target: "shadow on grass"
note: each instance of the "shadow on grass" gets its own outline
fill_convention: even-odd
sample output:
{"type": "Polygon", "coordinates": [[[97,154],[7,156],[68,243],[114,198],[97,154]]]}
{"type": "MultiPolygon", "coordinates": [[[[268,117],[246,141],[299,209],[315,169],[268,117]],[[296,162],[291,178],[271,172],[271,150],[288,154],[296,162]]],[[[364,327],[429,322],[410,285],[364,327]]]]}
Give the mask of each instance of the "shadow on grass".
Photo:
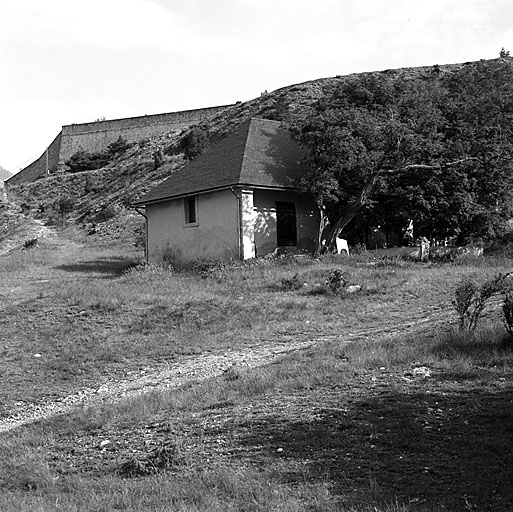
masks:
{"type": "Polygon", "coordinates": [[[121,276],[126,271],[140,264],[140,261],[134,260],[133,258],[117,257],[110,257],[108,258],[100,258],[88,261],[80,261],[76,263],[56,266],[54,268],[68,272],[75,273],[101,274],[105,278],[121,276]]]}
{"type": "Polygon", "coordinates": [[[492,353],[504,357],[513,356],[513,339],[506,333],[497,341],[475,341],[467,343],[462,342],[446,343],[435,345],[433,351],[435,354],[443,356],[448,355],[452,356],[457,354],[464,355],[477,359],[489,359],[492,353]]]}
{"type": "MultiPolygon", "coordinates": [[[[233,428],[246,432],[239,441],[253,458],[263,458],[285,467],[306,467],[313,480],[327,479],[332,483],[334,491],[349,500],[361,500],[358,489],[368,488],[370,480],[379,490],[382,501],[406,503],[414,510],[428,506],[436,510],[459,511],[464,510],[513,511],[513,389],[494,392],[477,390],[448,394],[428,393],[406,394],[385,392],[379,396],[338,407],[317,410],[314,419],[291,421],[277,416],[245,422],[233,428]]],[[[294,480],[293,471],[288,473],[287,480],[294,480]]]]}

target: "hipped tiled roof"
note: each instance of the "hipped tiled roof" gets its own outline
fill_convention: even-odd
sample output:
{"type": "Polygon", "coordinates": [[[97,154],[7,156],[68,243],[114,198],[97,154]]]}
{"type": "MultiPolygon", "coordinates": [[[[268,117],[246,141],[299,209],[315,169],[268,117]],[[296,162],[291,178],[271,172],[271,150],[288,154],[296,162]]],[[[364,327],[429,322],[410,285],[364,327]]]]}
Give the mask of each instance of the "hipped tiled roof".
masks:
{"type": "Polygon", "coordinates": [[[215,145],[208,149],[196,159],[187,164],[155,188],[139,199],[135,204],[140,205],[173,198],[236,186],[248,186],[275,189],[298,189],[299,180],[304,174],[306,169],[302,161],[304,153],[286,129],[280,127],[280,122],[254,118],[239,127],[215,145]]]}

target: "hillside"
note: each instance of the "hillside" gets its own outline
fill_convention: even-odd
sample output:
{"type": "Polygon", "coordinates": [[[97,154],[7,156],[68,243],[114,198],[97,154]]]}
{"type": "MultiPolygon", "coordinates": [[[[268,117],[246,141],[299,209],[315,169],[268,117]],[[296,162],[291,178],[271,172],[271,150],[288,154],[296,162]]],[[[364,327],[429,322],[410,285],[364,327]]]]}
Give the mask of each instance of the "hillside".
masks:
{"type": "MultiPolygon", "coordinates": [[[[24,222],[39,221],[45,225],[61,227],[68,225],[75,225],[87,236],[136,242],[142,239],[143,217],[130,208],[133,201],[166,178],[170,173],[184,165],[185,161],[180,150],[180,142],[189,130],[185,130],[178,134],[172,132],[144,139],[112,157],[108,164],[99,169],[72,173],[57,174],[30,184],[13,187],[9,194],[9,198],[24,216],[24,222]],[[156,168],[154,158],[158,150],[165,154],[165,163],[156,168]]],[[[244,103],[238,103],[216,115],[204,125],[208,130],[208,144],[214,143],[251,117],[258,117],[290,122],[307,110],[310,105],[324,97],[331,97],[341,84],[355,76],[349,75],[314,80],[282,88],[244,103]]],[[[434,75],[439,76],[459,70],[474,63],[389,70],[357,75],[383,75],[404,80],[423,80],[434,75]]],[[[7,229],[0,237],[0,245],[10,237],[7,229]]],[[[18,240],[16,245],[20,245],[22,240],[18,240]]]]}

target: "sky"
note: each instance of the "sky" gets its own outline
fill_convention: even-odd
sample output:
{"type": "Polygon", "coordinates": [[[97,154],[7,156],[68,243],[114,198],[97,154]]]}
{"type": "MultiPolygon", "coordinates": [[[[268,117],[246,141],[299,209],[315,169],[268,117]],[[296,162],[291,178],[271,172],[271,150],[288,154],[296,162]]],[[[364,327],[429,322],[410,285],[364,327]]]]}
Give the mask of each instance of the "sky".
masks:
{"type": "Polygon", "coordinates": [[[510,0],[15,0],[0,0],[0,165],[14,173],[39,157],[65,124],[170,112],[247,101],[267,91],[313,79],[359,72],[405,67],[463,62],[498,57],[501,48],[513,51],[513,7],[510,0]]]}

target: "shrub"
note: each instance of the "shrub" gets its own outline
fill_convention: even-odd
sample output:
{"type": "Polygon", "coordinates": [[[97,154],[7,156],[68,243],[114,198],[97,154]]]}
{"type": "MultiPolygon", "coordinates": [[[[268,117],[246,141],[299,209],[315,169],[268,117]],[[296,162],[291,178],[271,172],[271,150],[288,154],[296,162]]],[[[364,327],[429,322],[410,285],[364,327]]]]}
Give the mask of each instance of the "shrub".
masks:
{"type": "Polygon", "coordinates": [[[183,151],[186,158],[188,160],[194,159],[202,153],[206,147],[208,142],[208,130],[206,126],[200,125],[202,126],[196,126],[190,129],[187,133],[181,140],[179,144],[180,150],[183,151]]]}
{"type": "Polygon", "coordinates": [[[108,145],[106,150],[104,151],[91,152],[82,150],[75,153],[71,156],[69,160],[65,162],[68,167],[70,172],[77,172],[100,169],[110,163],[115,156],[129,148],[130,144],[123,137],[119,136],[117,140],[108,145]]]}
{"type": "Polygon", "coordinates": [[[303,287],[304,286],[303,282],[299,279],[299,274],[297,273],[292,276],[292,278],[282,278],[280,281],[280,289],[287,291],[297,290],[303,287]]]}
{"type": "Polygon", "coordinates": [[[348,281],[347,278],[348,277],[347,273],[339,269],[334,269],[336,270],[331,271],[326,281],[326,285],[331,293],[336,293],[342,289],[346,286],[348,281]]]}
{"type": "Polygon", "coordinates": [[[144,225],[140,225],[134,232],[134,236],[133,243],[135,247],[143,247],[143,249],[146,245],[146,229],[144,225]]]}
{"type": "Polygon", "coordinates": [[[107,150],[107,152],[111,155],[115,155],[124,151],[128,149],[130,146],[126,139],[125,140],[122,136],[118,136],[120,137],[115,141],[108,145],[107,150]]]}
{"type": "Polygon", "coordinates": [[[100,169],[109,163],[112,155],[106,152],[93,152],[79,151],[74,153],[66,163],[69,168],[70,172],[77,172],[100,169]]]}
{"type": "Polygon", "coordinates": [[[460,281],[455,290],[455,298],[453,304],[459,317],[459,330],[474,330],[490,298],[506,291],[508,286],[506,279],[510,274],[499,274],[479,285],[473,280],[469,278],[460,281]]]}
{"type": "Polygon", "coordinates": [[[34,239],[29,239],[24,242],[24,249],[27,250],[37,247],[38,243],[38,238],[32,238],[34,239]]]}
{"type": "Polygon", "coordinates": [[[162,148],[160,148],[153,154],[154,158],[154,169],[157,169],[163,165],[167,160],[162,148]]]}
{"type": "Polygon", "coordinates": [[[55,199],[53,206],[53,210],[60,214],[61,218],[68,214],[72,212],[75,206],[75,201],[71,198],[67,196],[60,196],[55,199]]]}
{"type": "Polygon", "coordinates": [[[141,458],[134,457],[122,463],[119,467],[117,471],[121,476],[126,477],[147,476],[176,466],[182,459],[179,448],[174,440],[167,440],[157,447],[145,457],[141,458]]]}
{"type": "Polygon", "coordinates": [[[504,300],[502,306],[503,318],[503,322],[506,329],[511,338],[513,338],[513,291],[508,290],[505,295],[504,300]]]}
{"type": "Polygon", "coordinates": [[[92,219],[92,222],[97,223],[105,222],[113,218],[117,215],[117,210],[115,205],[111,204],[102,204],[98,209],[92,219]]]}
{"type": "Polygon", "coordinates": [[[85,179],[84,186],[84,194],[88,194],[89,193],[98,191],[98,179],[93,177],[89,175],[87,175],[85,179]]]}

